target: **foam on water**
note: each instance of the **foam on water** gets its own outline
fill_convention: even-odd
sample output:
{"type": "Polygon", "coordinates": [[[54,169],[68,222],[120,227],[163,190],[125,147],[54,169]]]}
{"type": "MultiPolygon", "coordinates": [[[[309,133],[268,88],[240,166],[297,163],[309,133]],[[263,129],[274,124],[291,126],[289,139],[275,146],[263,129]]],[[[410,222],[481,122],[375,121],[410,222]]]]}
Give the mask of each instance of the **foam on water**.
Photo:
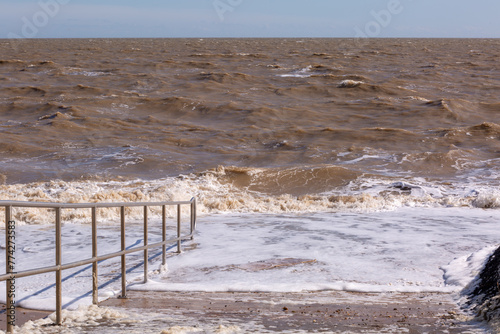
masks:
{"type": "MultiPolygon", "coordinates": [[[[404,208],[394,211],[371,213],[333,213],[208,215],[199,218],[197,234],[194,240],[182,246],[187,250],[179,255],[169,256],[166,267],[161,268],[161,260],[157,253],[151,253],[150,282],[141,285],[141,255],[130,255],[128,262],[135,269],[128,274],[130,289],[177,291],[267,291],[290,292],[331,290],[382,293],[387,292],[460,292],[477,274],[477,269],[500,239],[495,212],[481,209],[451,208],[431,209],[404,208]]],[[[53,226],[19,226],[16,235],[18,271],[53,264],[53,226]]],[[[53,275],[47,274],[28,279],[17,279],[19,306],[49,309],[55,308],[53,275]]],[[[65,307],[73,309],[91,303],[91,266],[64,272],[65,307]]],[[[63,264],[90,257],[90,227],[85,225],[64,224],[63,229],[63,264]]],[[[99,267],[100,278],[107,283],[100,289],[100,300],[119,294],[119,258],[102,262],[99,267]]],[[[120,248],[118,228],[111,226],[99,226],[99,255],[116,251],[120,248]]],[[[142,244],[140,222],[130,222],[127,231],[127,248],[142,244]]],[[[160,241],[160,223],[154,221],[150,233],[150,242],[160,241]]],[[[0,302],[5,300],[5,289],[0,287],[0,302]]],[[[175,230],[173,222],[168,233],[173,235],[175,230]]],[[[0,257],[0,267],[5,266],[4,257],[0,257]]]]}
{"type": "Polygon", "coordinates": [[[487,259],[498,247],[498,245],[494,245],[488,246],[476,252],[459,257],[455,259],[447,265],[442,267],[444,274],[443,278],[447,284],[461,286],[468,290],[472,289],[470,285],[475,283],[475,281],[470,279],[477,277],[481,271],[487,259]]]}
{"type": "Polygon", "coordinates": [[[33,321],[29,321],[20,327],[16,327],[14,332],[18,334],[38,334],[65,333],[70,334],[75,333],[93,333],[97,332],[105,334],[112,333],[145,333],[178,334],[201,333],[230,334],[243,333],[243,330],[239,326],[231,324],[198,324],[193,326],[190,320],[186,319],[175,319],[184,325],[167,325],[174,319],[162,315],[144,313],[139,314],[132,312],[105,307],[100,307],[93,305],[89,306],[82,306],[75,310],[69,311],[63,309],[62,316],[62,324],[59,326],[52,325],[56,319],[55,313],[44,319],[33,321]]]}
{"type": "Polygon", "coordinates": [[[451,269],[462,265],[452,260],[466,253],[480,251],[471,265],[477,267],[489,253],[491,247],[481,251],[485,245],[496,244],[498,237],[494,231],[495,220],[491,213],[475,209],[411,209],[407,208],[392,212],[364,214],[306,214],[294,216],[270,216],[266,215],[220,216],[207,217],[205,223],[199,227],[198,245],[196,249],[169,260],[168,271],[149,283],[132,287],[134,289],[224,291],[311,291],[326,289],[363,292],[386,292],[390,291],[407,292],[458,292],[477,274],[474,270],[451,269]],[[443,281],[443,268],[450,263],[446,270],[447,274],[443,281]],[[468,231],[468,235],[463,234],[464,229],[468,231]]]}
{"type": "MultiPolygon", "coordinates": [[[[336,167],[277,169],[221,167],[204,173],[186,175],[156,180],[97,180],[36,182],[27,184],[0,185],[0,200],[79,203],[106,202],[166,201],[189,200],[193,197],[197,197],[199,214],[246,212],[274,213],[293,212],[373,212],[391,210],[403,207],[463,207],[496,209],[500,207],[500,193],[494,188],[479,184],[466,184],[432,183],[422,178],[389,178],[361,175],[336,167]],[[318,193],[307,193],[308,186],[326,191],[318,193]]],[[[18,224],[45,224],[53,222],[53,212],[45,209],[16,209],[12,212],[18,224]]],[[[90,223],[90,210],[65,210],[62,217],[74,223],[90,223]]],[[[100,220],[105,222],[116,216],[116,209],[99,209],[100,220]]],[[[128,208],[128,215],[134,218],[140,218],[142,214],[139,208],[128,208]]],[[[152,207],[152,215],[160,215],[161,208],[152,207]]],[[[172,216],[176,213],[172,209],[167,215],[172,216]]]]}
{"type": "Polygon", "coordinates": [[[308,66],[299,70],[296,70],[291,73],[283,74],[282,74],[278,76],[283,77],[306,78],[311,77],[313,74],[311,65],[308,66]]]}
{"type": "Polygon", "coordinates": [[[56,320],[56,313],[50,315],[46,318],[35,321],[27,321],[22,327],[15,327],[15,333],[20,334],[37,334],[60,333],[79,333],[97,331],[102,326],[118,327],[140,321],[135,319],[130,319],[133,315],[128,313],[109,308],[101,307],[95,305],[81,306],[76,309],[71,311],[63,310],[62,315],[62,324],[56,327],[52,325],[56,320]]]}
{"type": "Polygon", "coordinates": [[[340,82],[339,85],[340,88],[354,88],[359,86],[365,83],[363,81],[349,80],[344,80],[340,82]]]}

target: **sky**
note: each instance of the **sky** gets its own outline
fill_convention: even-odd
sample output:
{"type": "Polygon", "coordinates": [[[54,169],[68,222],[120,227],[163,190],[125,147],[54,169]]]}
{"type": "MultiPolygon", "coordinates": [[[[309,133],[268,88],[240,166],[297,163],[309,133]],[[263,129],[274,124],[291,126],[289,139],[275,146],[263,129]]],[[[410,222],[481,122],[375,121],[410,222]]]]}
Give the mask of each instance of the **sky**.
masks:
{"type": "Polygon", "coordinates": [[[0,38],[92,38],[109,37],[118,38],[165,37],[169,38],[184,37],[204,38],[215,37],[415,37],[463,37],[500,38],[500,0],[354,0],[144,0],[2,0],[0,7],[0,38]]]}

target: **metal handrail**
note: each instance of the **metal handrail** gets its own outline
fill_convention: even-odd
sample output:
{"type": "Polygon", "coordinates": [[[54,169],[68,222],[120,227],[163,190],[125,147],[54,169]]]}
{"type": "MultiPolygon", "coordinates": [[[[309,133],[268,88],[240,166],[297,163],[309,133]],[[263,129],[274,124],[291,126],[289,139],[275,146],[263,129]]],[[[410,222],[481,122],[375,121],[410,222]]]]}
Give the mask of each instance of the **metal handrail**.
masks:
{"type": "Polygon", "coordinates": [[[166,244],[177,243],[177,252],[181,253],[181,241],[188,239],[193,239],[196,223],[196,200],[194,197],[189,201],[138,202],[112,203],[59,203],[37,202],[5,201],[0,201],[0,206],[5,208],[6,269],[6,273],[0,275],[0,281],[6,281],[6,314],[7,332],[13,332],[15,324],[15,292],[15,279],[52,272],[56,272],[56,322],[59,326],[62,322],[62,271],[81,266],[92,264],[92,273],[93,281],[92,296],[93,304],[98,304],[98,262],[115,257],[121,257],[122,298],[126,298],[126,255],[135,252],[144,251],[144,282],[148,281],[148,249],[162,247],[162,266],[166,263],[166,244]],[[14,244],[9,232],[11,223],[16,224],[12,220],[12,208],[43,208],[55,210],[55,239],[56,243],[55,256],[56,265],[17,272],[14,272],[14,267],[9,262],[9,251],[14,244]],[[62,264],[61,244],[61,232],[62,222],[61,209],[92,209],[92,257],[83,260],[62,264]],[[121,251],[98,256],[97,251],[97,208],[111,208],[120,208],[120,219],[121,251]],[[144,207],[143,215],[144,223],[143,231],[144,237],[144,246],[126,249],[125,236],[125,211],[126,207],[144,207]],[[162,241],[148,245],[148,208],[162,206],[162,241]],[[166,239],[166,206],[177,206],[177,238],[166,239]],[[181,205],[190,205],[190,233],[186,235],[181,235],[181,205]]]}

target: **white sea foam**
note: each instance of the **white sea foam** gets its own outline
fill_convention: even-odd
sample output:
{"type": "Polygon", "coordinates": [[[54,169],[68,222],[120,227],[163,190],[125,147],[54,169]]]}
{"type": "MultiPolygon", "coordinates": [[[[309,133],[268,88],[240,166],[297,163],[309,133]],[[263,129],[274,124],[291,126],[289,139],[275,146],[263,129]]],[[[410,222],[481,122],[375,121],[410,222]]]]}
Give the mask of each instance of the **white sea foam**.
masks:
{"type": "Polygon", "coordinates": [[[51,325],[56,321],[56,317],[55,312],[46,318],[34,321],[29,321],[22,326],[15,329],[15,333],[20,334],[37,334],[60,333],[68,333],[91,332],[92,328],[96,329],[103,325],[115,325],[118,323],[127,324],[138,320],[129,320],[131,314],[105,307],[100,307],[93,305],[81,306],[76,309],[71,311],[63,310],[62,315],[62,324],[56,327],[51,325]]]}
{"type": "MultiPolygon", "coordinates": [[[[178,291],[310,291],[333,290],[364,292],[458,292],[474,279],[478,266],[487,256],[500,239],[495,216],[490,211],[462,208],[420,209],[404,208],[396,211],[365,214],[355,213],[325,213],[285,215],[254,214],[210,215],[201,218],[194,241],[184,244],[186,251],[179,255],[169,253],[168,266],[162,270],[159,253],[151,252],[150,283],[142,285],[141,253],[128,256],[128,265],[135,268],[127,275],[130,289],[178,291]]],[[[54,264],[52,226],[19,226],[16,231],[17,261],[16,270],[25,270],[54,264]]],[[[20,306],[47,309],[55,307],[53,274],[17,279],[18,289],[17,301],[20,306]]],[[[74,309],[91,303],[90,293],[92,284],[91,266],[65,271],[63,278],[64,308],[74,309]]],[[[67,224],[63,226],[63,264],[91,257],[90,226],[67,224]]],[[[101,300],[118,294],[121,286],[118,277],[119,263],[118,259],[103,261],[99,266],[101,300]]],[[[99,226],[99,254],[114,252],[120,249],[118,228],[111,226],[99,226]]],[[[131,222],[127,229],[127,247],[136,247],[142,244],[142,225],[131,222]]],[[[150,243],[159,241],[161,228],[158,220],[150,232],[150,243]]],[[[5,289],[0,287],[0,301],[5,301],[5,289]]],[[[167,233],[172,235],[176,232],[172,222],[167,233]]],[[[5,266],[5,256],[0,257],[0,267],[5,266]]]]}
{"type": "Polygon", "coordinates": [[[68,75],[80,75],[90,77],[95,77],[108,75],[110,74],[106,72],[96,71],[90,71],[79,68],[67,68],[63,71],[68,75]]]}
{"type": "Polygon", "coordinates": [[[311,77],[313,74],[311,65],[308,66],[299,70],[293,71],[292,73],[282,74],[278,76],[282,77],[289,77],[304,78],[311,77]]]}
{"type": "Polygon", "coordinates": [[[475,256],[474,265],[483,261],[497,241],[500,234],[494,232],[495,219],[487,212],[475,209],[452,209],[403,209],[392,212],[365,214],[321,214],[289,216],[252,215],[236,216],[212,216],[199,226],[199,234],[196,239],[197,248],[169,261],[169,270],[145,285],[132,285],[132,289],[179,291],[197,290],[204,291],[301,291],[336,290],[363,292],[459,292],[478,274],[473,270],[462,270],[462,263],[453,260],[473,250],[480,251],[475,256]],[[445,267],[446,280],[442,280],[445,267]]]}
{"type": "Polygon", "coordinates": [[[341,81],[338,86],[340,88],[354,88],[359,86],[365,83],[362,81],[360,81],[347,79],[342,81],[341,81]]]}
{"type": "MultiPolygon", "coordinates": [[[[473,281],[481,266],[500,240],[496,211],[467,208],[405,208],[384,212],[358,213],[347,212],[339,213],[257,214],[213,214],[199,217],[195,240],[183,244],[185,250],[182,254],[169,253],[166,266],[162,267],[159,252],[151,251],[149,282],[142,285],[142,253],[127,256],[127,262],[131,270],[127,275],[128,289],[164,291],[254,291],[291,292],[333,290],[355,292],[385,293],[396,292],[435,292],[457,294],[473,281]]],[[[105,326],[115,323],[123,325],[128,321],[142,321],[143,316],[127,319],[104,310],[89,308],[92,282],[91,266],[63,272],[64,308],[77,312],[73,315],[65,313],[64,327],[70,334],[98,322],[105,326]],[[104,314],[110,317],[99,321],[104,314]]],[[[54,264],[54,227],[45,225],[23,225],[16,228],[16,271],[54,264]]],[[[55,306],[54,274],[16,279],[18,306],[52,310],[55,306]]],[[[66,223],[63,227],[63,264],[91,256],[90,229],[88,225],[66,223]]],[[[119,262],[119,258],[100,262],[99,267],[100,301],[120,293],[119,262]]],[[[120,249],[118,228],[111,224],[99,225],[98,254],[114,252],[120,249]]],[[[129,221],[127,225],[127,247],[142,245],[142,228],[139,222],[129,221]]],[[[44,321],[26,324],[20,333],[42,333],[44,321]]],[[[153,227],[150,232],[150,243],[159,241],[161,228],[158,219],[153,219],[153,227]]],[[[177,322],[178,327],[162,327],[165,332],[189,328],[191,323],[177,322]]],[[[0,302],[5,301],[5,286],[3,282],[0,286],[0,302]]],[[[168,234],[175,235],[174,221],[169,223],[168,234]]],[[[0,255],[0,267],[5,267],[5,256],[0,255]]],[[[196,326],[212,332],[220,329],[196,326]]],[[[236,328],[222,329],[221,334],[236,328]]],[[[145,328],[146,324],[139,324],[137,328],[145,328]]]]}
{"type": "Polygon", "coordinates": [[[442,267],[446,284],[462,286],[469,291],[475,287],[470,285],[478,282],[476,280],[470,279],[477,277],[484,266],[486,261],[489,257],[499,246],[494,244],[483,248],[476,252],[459,257],[454,260],[447,265],[442,267]]]}
{"type": "MultiPolygon", "coordinates": [[[[167,201],[188,200],[196,196],[198,203],[198,214],[247,212],[275,213],[292,212],[298,213],[313,212],[372,212],[392,210],[402,207],[473,207],[495,209],[500,208],[500,193],[496,190],[482,185],[466,184],[433,184],[422,178],[402,179],[363,176],[355,179],[344,186],[334,188],[323,193],[300,195],[280,194],[274,195],[251,190],[252,186],[260,187],[262,182],[269,182],[271,171],[264,169],[250,169],[245,172],[249,182],[247,186],[236,185],[237,181],[231,181],[231,173],[221,169],[213,172],[154,180],[110,181],[62,181],[38,182],[26,184],[0,185],[0,200],[82,203],[105,202],[167,201]]],[[[13,214],[18,224],[45,224],[52,223],[54,219],[53,212],[45,209],[21,209],[15,208],[13,214]]],[[[63,210],[63,220],[86,224],[90,222],[91,210],[63,210]]],[[[116,209],[98,209],[100,222],[115,224],[112,220],[116,218],[116,209]]],[[[143,216],[140,208],[128,208],[127,216],[138,219],[143,216]]],[[[154,207],[150,210],[153,216],[159,216],[162,208],[154,207]]],[[[171,217],[177,213],[171,207],[167,213],[171,217]]],[[[277,177],[282,175],[281,171],[272,171],[277,177]]],[[[292,176],[295,171],[284,171],[292,176]]],[[[309,177],[310,172],[302,177],[309,177]]],[[[295,180],[290,175],[289,180],[295,180]]]]}
{"type": "Polygon", "coordinates": [[[500,208],[500,192],[495,190],[488,190],[490,191],[485,191],[480,193],[475,200],[474,199],[473,205],[479,208],[491,208],[496,209],[500,208]]]}
{"type": "Polygon", "coordinates": [[[197,333],[205,331],[202,328],[189,326],[173,326],[173,327],[166,329],[161,332],[161,334],[182,334],[197,333]]]}

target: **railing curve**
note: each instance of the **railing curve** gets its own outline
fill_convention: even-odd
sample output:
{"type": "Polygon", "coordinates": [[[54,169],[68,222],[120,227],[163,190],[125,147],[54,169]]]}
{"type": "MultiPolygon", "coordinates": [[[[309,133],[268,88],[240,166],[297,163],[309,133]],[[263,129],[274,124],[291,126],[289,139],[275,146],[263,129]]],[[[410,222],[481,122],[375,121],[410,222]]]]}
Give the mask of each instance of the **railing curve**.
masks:
{"type": "Polygon", "coordinates": [[[37,275],[50,272],[56,272],[56,322],[59,326],[62,321],[62,271],[85,265],[92,264],[92,276],[93,280],[92,299],[94,304],[98,304],[98,262],[115,257],[121,257],[121,298],[126,298],[126,254],[143,251],[144,255],[144,282],[148,281],[148,251],[152,248],[162,247],[162,266],[166,263],[166,244],[177,243],[177,252],[181,253],[181,241],[193,238],[196,227],[196,200],[194,196],[190,201],[141,202],[111,203],[55,203],[11,201],[0,201],[0,207],[5,207],[6,273],[0,275],[0,281],[6,281],[6,314],[7,332],[13,332],[15,324],[15,279],[18,278],[37,275]],[[12,254],[15,252],[15,223],[12,219],[12,208],[43,208],[55,210],[55,265],[16,272],[12,254]],[[62,209],[91,209],[92,231],[92,257],[71,263],[62,264],[61,241],[61,232],[62,220],[61,213],[62,209]],[[120,208],[120,225],[121,251],[97,256],[97,209],[102,208],[114,208],[120,208]],[[143,226],[144,242],[143,246],[126,249],[125,238],[125,209],[130,207],[143,207],[143,226]],[[162,207],[162,241],[148,245],[148,207],[162,207]],[[166,239],[166,206],[177,206],[177,238],[166,239]],[[181,235],[181,209],[182,205],[189,205],[190,209],[190,233],[186,235],[181,235]]]}

